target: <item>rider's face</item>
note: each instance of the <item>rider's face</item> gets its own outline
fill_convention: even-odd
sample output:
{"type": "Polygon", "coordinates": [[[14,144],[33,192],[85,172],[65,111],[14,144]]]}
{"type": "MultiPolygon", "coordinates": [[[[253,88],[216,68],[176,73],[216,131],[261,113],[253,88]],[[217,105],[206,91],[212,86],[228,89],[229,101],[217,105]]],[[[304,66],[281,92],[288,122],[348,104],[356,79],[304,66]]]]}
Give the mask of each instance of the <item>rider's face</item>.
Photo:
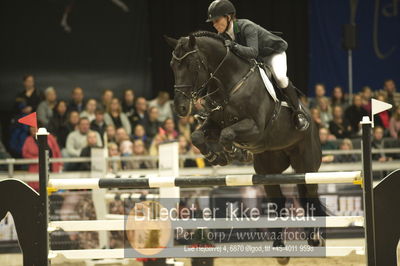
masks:
{"type": "Polygon", "coordinates": [[[214,21],[213,19],[213,26],[217,31],[219,33],[223,33],[227,27],[228,23],[228,20],[226,16],[222,16],[218,18],[217,17],[214,21]]]}

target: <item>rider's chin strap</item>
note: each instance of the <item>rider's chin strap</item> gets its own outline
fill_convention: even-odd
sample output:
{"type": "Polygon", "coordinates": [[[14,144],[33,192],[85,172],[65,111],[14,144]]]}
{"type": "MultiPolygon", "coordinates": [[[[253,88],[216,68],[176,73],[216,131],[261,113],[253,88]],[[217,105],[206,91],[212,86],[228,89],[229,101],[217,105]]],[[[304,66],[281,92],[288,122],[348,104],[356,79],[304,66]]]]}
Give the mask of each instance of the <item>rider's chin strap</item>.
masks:
{"type": "Polygon", "coordinates": [[[234,20],[232,19],[228,16],[227,15],[227,20],[228,22],[226,27],[224,31],[225,34],[231,38],[231,40],[234,40],[235,39],[234,26],[234,20]],[[232,32],[230,32],[230,28],[232,27],[232,32]]]}

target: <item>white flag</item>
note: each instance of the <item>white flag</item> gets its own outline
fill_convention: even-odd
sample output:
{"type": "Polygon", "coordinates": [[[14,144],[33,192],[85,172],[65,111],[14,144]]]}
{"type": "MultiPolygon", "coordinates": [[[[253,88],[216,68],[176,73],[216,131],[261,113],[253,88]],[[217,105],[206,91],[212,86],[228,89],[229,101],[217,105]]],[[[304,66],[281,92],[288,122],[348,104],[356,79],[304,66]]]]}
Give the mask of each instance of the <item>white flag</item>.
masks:
{"type": "Polygon", "coordinates": [[[375,99],[372,98],[371,101],[372,108],[371,112],[371,116],[372,128],[374,128],[374,115],[390,109],[392,108],[392,105],[385,102],[379,101],[375,99]]]}
{"type": "Polygon", "coordinates": [[[372,119],[374,115],[384,111],[392,108],[392,105],[385,102],[379,101],[375,99],[371,99],[372,107],[372,119]]]}

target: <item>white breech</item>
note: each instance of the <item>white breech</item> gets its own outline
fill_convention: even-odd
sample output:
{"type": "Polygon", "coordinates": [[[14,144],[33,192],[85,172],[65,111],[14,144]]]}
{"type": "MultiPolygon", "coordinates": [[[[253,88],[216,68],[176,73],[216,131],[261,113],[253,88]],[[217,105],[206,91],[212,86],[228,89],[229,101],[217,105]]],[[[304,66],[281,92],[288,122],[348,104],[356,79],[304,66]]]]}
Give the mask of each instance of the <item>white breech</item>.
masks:
{"type": "Polygon", "coordinates": [[[284,52],[280,53],[276,53],[269,56],[264,59],[265,64],[269,66],[271,70],[275,80],[280,88],[284,88],[288,87],[289,83],[289,80],[287,76],[287,63],[286,54],[287,53],[284,52]]]}

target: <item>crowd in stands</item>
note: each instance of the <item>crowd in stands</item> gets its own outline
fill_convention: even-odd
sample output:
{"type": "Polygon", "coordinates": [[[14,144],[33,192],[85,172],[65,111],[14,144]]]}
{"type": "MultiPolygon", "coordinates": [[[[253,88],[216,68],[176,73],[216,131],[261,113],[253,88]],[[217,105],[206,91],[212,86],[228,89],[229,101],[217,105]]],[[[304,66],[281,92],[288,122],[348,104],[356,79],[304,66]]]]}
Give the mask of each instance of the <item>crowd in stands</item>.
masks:
{"type": "MultiPolygon", "coordinates": [[[[199,150],[190,144],[190,135],[197,125],[193,117],[178,118],[173,114],[171,96],[166,92],[160,91],[157,97],[151,100],[136,96],[133,89],[125,89],[122,95],[114,95],[114,91],[107,89],[102,91],[98,99],[86,97],[84,89],[77,87],[72,90],[69,99],[59,99],[55,87],[49,87],[42,91],[36,88],[33,74],[23,77],[23,90],[16,96],[14,114],[10,127],[10,137],[6,146],[13,158],[36,158],[38,154],[37,142],[34,137],[36,130],[16,122],[20,118],[36,110],[39,125],[47,128],[50,133],[49,144],[51,157],[75,158],[80,157],[89,157],[93,148],[107,147],[109,157],[126,156],[157,155],[159,143],[169,140],[179,140],[180,154],[199,154],[199,150]]],[[[400,131],[400,114],[399,95],[396,91],[396,86],[394,80],[385,80],[382,89],[374,90],[366,85],[360,93],[354,94],[351,103],[340,86],[333,88],[331,97],[327,95],[324,84],[315,84],[315,98],[301,97],[302,102],[311,108],[311,119],[319,126],[320,138],[323,150],[331,150],[335,149],[350,150],[357,145],[361,134],[359,122],[363,116],[370,114],[371,108],[370,100],[372,97],[392,104],[395,108],[381,113],[375,117],[375,124],[373,144],[375,148],[393,147],[399,139],[400,131]]],[[[155,166],[153,161],[143,159],[138,161],[120,161],[112,168],[123,169],[151,168],[155,166]]],[[[64,170],[90,170],[90,163],[53,163],[51,170],[57,172],[64,170]]],[[[354,154],[336,156],[324,155],[323,162],[350,162],[358,159],[354,154]]],[[[181,166],[204,167],[207,163],[204,159],[183,161],[181,166]]],[[[396,157],[382,154],[373,158],[380,161],[390,160],[396,157]]],[[[37,172],[37,165],[30,165],[28,171],[37,172]]]]}
{"type": "MultiPolygon", "coordinates": [[[[34,136],[36,129],[17,123],[18,119],[32,112],[37,112],[38,123],[39,127],[46,127],[50,133],[49,138],[49,147],[51,158],[66,158],[89,157],[93,148],[107,148],[109,157],[122,156],[135,156],[158,155],[158,145],[164,141],[179,140],[181,154],[199,154],[198,150],[190,143],[190,135],[196,125],[194,117],[182,118],[176,117],[172,109],[172,102],[168,93],[161,91],[155,99],[148,100],[143,97],[136,97],[134,90],[126,88],[120,98],[111,90],[107,89],[102,91],[98,99],[85,97],[85,90],[79,87],[73,88],[69,99],[59,99],[55,87],[49,87],[41,92],[35,86],[34,75],[28,75],[23,78],[24,90],[17,95],[15,101],[15,114],[11,122],[8,146],[10,153],[14,158],[37,158],[38,154],[37,142],[34,136]]],[[[154,160],[141,160],[114,162],[112,170],[129,169],[152,168],[156,166],[154,160]]],[[[90,163],[53,163],[51,170],[57,172],[68,170],[90,170],[90,163]]],[[[188,160],[183,165],[205,167],[204,160],[188,160]]],[[[38,166],[31,164],[27,170],[31,172],[38,172],[38,166]]]]}
{"type": "MultiPolygon", "coordinates": [[[[395,159],[400,159],[400,153],[392,153],[386,154],[383,149],[396,148],[400,148],[400,94],[396,92],[396,86],[393,80],[389,79],[385,81],[381,90],[373,90],[368,86],[363,87],[360,93],[354,94],[350,103],[343,91],[341,87],[335,87],[332,91],[332,96],[328,98],[325,94],[326,92],[324,84],[316,84],[315,89],[315,98],[310,99],[303,97],[301,101],[310,107],[313,121],[318,125],[322,150],[346,150],[359,149],[361,145],[361,127],[360,122],[363,116],[370,116],[371,112],[371,97],[380,101],[392,104],[393,108],[375,115],[374,120],[375,125],[373,132],[372,147],[382,151],[380,154],[373,154],[373,159],[382,162],[389,161],[395,159]]],[[[343,154],[339,155],[327,155],[323,156],[322,161],[326,163],[333,162],[354,162],[360,160],[360,157],[354,154],[343,154]]]]}

